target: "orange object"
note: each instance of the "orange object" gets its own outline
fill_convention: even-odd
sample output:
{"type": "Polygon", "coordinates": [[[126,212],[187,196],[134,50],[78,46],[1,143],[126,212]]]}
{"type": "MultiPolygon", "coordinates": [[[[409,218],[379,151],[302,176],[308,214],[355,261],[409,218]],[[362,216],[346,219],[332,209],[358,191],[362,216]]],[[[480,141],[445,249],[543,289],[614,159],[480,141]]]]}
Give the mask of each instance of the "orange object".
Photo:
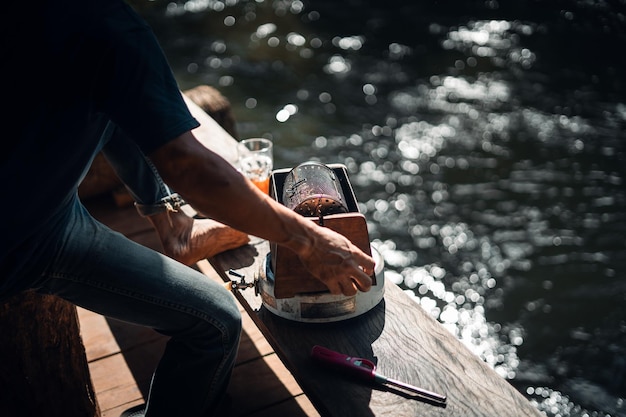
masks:
{"type": "Polygon", "coordinates": [[[270,179],[268,176],[266,179],[260,180],[253,179],[251,180],[260,190],[269,195],[269,187],[270,179]]]}

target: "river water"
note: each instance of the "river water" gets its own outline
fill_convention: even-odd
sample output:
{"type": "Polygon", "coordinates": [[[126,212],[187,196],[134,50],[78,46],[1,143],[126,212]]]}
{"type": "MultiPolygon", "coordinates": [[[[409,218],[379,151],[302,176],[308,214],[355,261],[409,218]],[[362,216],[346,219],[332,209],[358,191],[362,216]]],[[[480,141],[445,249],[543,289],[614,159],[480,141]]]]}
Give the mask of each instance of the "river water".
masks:
{"type": "Polygon", "coordinates": [[[626,4],[625,0],[497,1],[486,1],[244,0],[136,1],[131,2],[155,29],[183,89],[200,84],[214,85],[231,101],[240,137],[266,136],[275,142],[276,168],[291,167],[310,159],[346,165],[371,236],[386,260],[386,276],[404,288],[418,303],[548,416],[626,416],[626,144],[626,4]]]}

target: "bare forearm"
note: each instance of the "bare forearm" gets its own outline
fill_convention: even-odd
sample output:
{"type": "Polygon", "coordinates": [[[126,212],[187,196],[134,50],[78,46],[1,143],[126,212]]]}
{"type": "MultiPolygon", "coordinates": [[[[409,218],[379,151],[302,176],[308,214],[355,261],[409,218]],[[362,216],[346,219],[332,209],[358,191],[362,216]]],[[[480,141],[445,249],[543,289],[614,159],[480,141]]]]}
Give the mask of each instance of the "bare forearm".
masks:
{"type": "MultiPolygon", "coordinates": [[[[306,229],[312,226],[295,213],[275,201],[262,192],[238,172],[227,162],[217,155],[188,139],[176,139],[184,144],[173,146],[168,145],[150,156],[166,182],[185,198],[194,208],[203,214],[242,231],[288,246],[297,251],[298,241],[308,234],[306,229]]],[[[300,242],[305,245],[311,242],[300,242]]]]}

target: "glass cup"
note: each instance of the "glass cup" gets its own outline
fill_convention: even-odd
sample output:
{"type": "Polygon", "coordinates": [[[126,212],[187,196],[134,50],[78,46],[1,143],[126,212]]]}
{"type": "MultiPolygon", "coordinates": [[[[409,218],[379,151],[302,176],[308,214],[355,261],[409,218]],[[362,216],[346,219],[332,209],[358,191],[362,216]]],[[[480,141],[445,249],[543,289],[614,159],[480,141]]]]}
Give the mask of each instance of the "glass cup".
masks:
{"type": "Polygon", "coordinates": [[[261,138],[251,138],[240,141],[237,146],[238,154],[238,162],[239,168],[243,175],[249,179],[261,190],[269,195],[269,186],[270,178],[273,167],[273,144],[269,139],[261,138]]]}

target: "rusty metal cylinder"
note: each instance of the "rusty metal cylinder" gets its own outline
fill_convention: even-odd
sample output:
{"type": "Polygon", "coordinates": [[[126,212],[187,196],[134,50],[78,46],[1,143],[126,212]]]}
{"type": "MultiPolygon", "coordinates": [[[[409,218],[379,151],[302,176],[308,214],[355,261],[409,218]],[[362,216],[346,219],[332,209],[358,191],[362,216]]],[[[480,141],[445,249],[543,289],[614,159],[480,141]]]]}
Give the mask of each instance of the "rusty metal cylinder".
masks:
{"type": "Polygon", "coordinates": [[[283,204],[297,213],[306,217],[318,217],[348,212],[346,200],[336,175],[332,169],[322,163],[311,161],[307,161],[293,168],[286,177],[284,184],[282,200],[283,204]]]}

